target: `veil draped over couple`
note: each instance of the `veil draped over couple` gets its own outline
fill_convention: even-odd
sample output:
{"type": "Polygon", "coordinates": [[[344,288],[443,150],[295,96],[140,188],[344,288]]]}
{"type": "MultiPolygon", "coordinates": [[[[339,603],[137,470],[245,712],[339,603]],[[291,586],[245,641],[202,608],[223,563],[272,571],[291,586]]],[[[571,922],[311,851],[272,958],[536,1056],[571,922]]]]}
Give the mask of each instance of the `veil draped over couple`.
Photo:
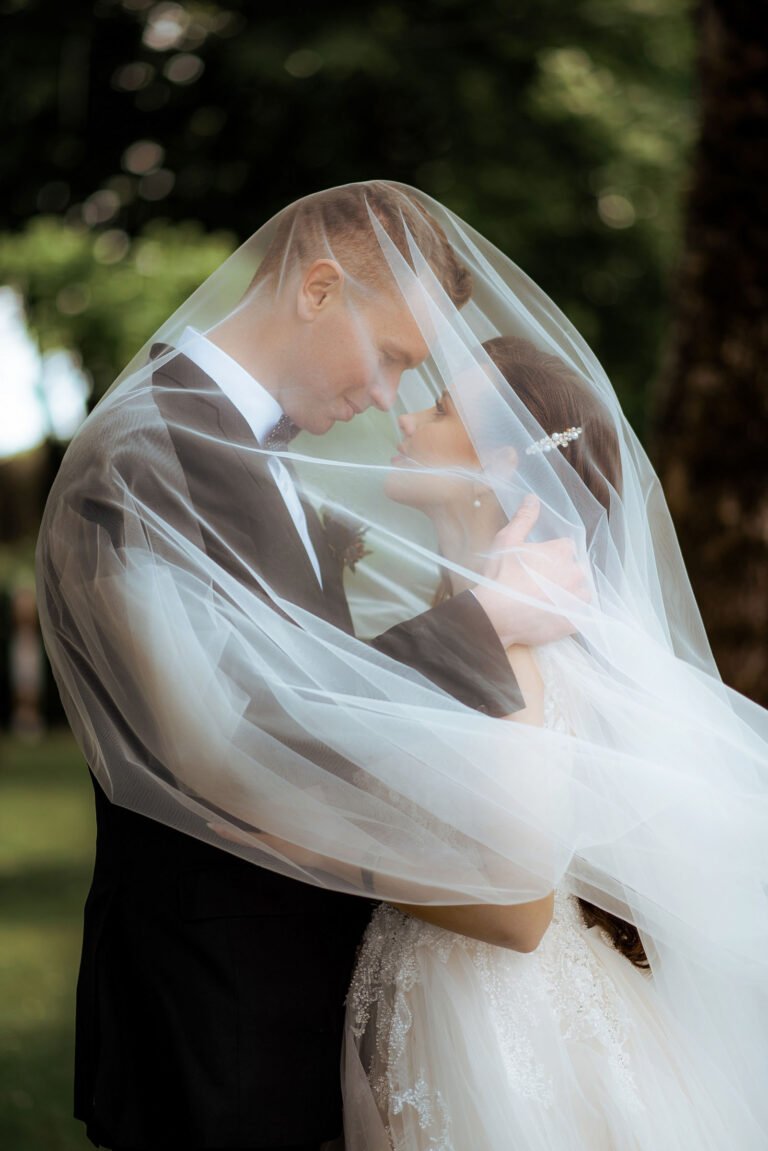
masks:
{"type": "Polygon", "coordinates": [[[768,876],[766,713],[720,682],[657,479],[595,355],[554,303],[503,254],[445,207],[406,185],[376,180],[327,190],[291,204],[255,233],[175,312],[119,376],[72,442],[48,500],[37,553],[42,630],[68,716],[93,778],[99,835],[78,986],[76,1109],[94,1143],[116,1148],[309,1148],[332,1143],[352,1151],[761,1151],[768,1145],[768,876]]]}

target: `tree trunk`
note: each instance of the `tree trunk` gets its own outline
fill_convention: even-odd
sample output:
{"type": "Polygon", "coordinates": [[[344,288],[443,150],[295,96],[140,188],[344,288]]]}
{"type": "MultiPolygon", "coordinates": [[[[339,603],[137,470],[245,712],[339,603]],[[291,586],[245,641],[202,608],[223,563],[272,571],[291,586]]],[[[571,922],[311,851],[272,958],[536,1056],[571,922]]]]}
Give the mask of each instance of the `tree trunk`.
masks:
{"type": "Polygon", "coordinates": [[[652,450],[670,504],[693,585],[724,681],[763,704],[768,704],[768,152],[768,49],[764,5],[748,0],[703,0],[698,9],[701,125],[689,193],[686,240],[673,303],[673,323],[653,419],[652,450]]]}

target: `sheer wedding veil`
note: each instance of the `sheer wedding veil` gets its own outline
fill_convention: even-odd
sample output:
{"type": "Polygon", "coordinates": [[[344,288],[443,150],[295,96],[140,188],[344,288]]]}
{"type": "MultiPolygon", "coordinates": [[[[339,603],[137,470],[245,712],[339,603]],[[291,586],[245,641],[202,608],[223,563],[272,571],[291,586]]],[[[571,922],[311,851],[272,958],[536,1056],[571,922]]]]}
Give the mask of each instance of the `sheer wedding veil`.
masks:
{"type": "Polygon", "coordinates": [[[736,1106],[751,1106],[768,1132],[767,944],[766,713],[721,683],[711,656],[659,483],[597,359],[562,313],[510,260],[442,205],[404,185],[374,181],[308,195],[267,222],[208,279],[136,355],[76,435],[49,497],[38,547],[39,598],[45,641],[71,725],[91,769],[111,800],[286,876],[348,892],[417,903],[514,903],[535,899],[567,879],[573,891],[639,927],[656,989],[701,1045],[736,1106]],[[428,615],[446,573],[469,585],[493,587],[482,553],[441,554],[435,524],[492,499],[502,525],[530,492],[541,502],[532,540],[570,539],[588,575],[590,599],[562,590],[544,567],[529,565],[530,591],[496,590],[538,605],[537,588],[577,632],[536,651],[565,722],[540,726],[504,720],[458,701],[421,668],[398,660],[373,637],[428,615]],[[467,433],[474,462],[395,456],[398,413],[430,410],[444,392],[467,433]],[[222,392],[221,364],[266,386],[258,416],[222,392]],[[326,551],[310,509],[303,512],[319,571],[310,566],[289,505],[299,491],[326,518],[326,551]],[[303,430],[288,447],[269,433],[281,409],[303,430]]]}

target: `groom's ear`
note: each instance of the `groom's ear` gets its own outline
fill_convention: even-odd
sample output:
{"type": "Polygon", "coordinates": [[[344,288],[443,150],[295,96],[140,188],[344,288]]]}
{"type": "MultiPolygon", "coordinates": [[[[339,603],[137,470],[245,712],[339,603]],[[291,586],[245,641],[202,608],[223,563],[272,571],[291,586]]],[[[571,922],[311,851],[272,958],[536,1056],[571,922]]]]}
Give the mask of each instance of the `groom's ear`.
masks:
{"type": "Polygon", "coordinates": [[[297,308],[299,317],[306,322],[310,322],[333,302],[341,299],[341,292],[345,277],[344,271],[336,261],[331,259],[319,259],[314,261],[303,275],[298,291],[297,308]]]}

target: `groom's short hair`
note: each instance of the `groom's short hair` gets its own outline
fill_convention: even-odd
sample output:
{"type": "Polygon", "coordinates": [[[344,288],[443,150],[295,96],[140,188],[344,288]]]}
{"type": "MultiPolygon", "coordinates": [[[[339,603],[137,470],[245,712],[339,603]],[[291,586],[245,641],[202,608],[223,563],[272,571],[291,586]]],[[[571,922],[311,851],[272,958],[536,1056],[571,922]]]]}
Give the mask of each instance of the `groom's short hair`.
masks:
{"type": "Polygon", "coordinates": [[[291,205],[280,214],[276,229],[252,282],[254,286],[274,277],[276,286],[297,267],[306,267],[315,259],[326,257],[336,259],[363,288],[381,289],[392,286],[393,277],[370,214],[375,216],[401,256],[414,268],[410,239],[426,262],[455,306],[462,307],[470,297],[472,289],[471,273],[461,262],[439,223],[404,188],[382,181],[368,181],[334,188],[311,195],[291,205]]]}

